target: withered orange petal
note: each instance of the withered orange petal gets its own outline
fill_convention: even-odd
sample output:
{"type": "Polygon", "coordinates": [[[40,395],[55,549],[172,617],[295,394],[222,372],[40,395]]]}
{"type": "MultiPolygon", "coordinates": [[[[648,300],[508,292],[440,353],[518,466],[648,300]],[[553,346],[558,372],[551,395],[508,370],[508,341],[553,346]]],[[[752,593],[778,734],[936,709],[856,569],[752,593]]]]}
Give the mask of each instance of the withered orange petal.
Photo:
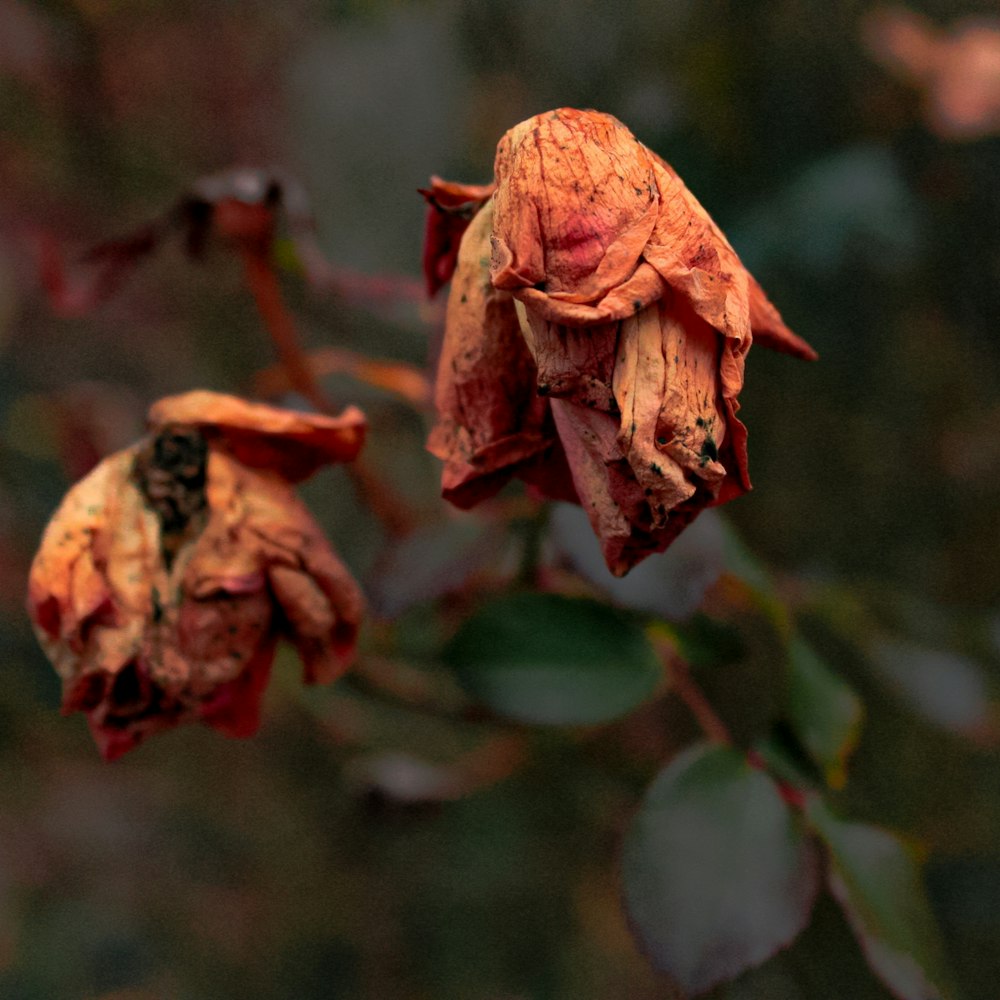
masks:
{"type": "Polygon", "coordinates": [[[509,290],[544,283],[546,293],[590,303],[627,279],[635,268],[657,218],[657,196],[651,158],[625,127],[610,115],[563,108],[524,121],[506,133],[498,145],[495,166],[497,184],[493,276],[495,286],[509,290]]]}
{"type": "Polygon", "coordinates": [[[29,574],[28,589],[28,609],[31,617],[51,639],[72,640],[84,622],[105,605],[110,596],[108,582],[94,562],[93,551],[96,539],[103,537],[108,528],[107,498],[115,495],[126,486],[129,463],[119,454],[101,463],[69,491],[47,527],[29,574]]]}
{"type": "Polygon", "coordinates": [[[796,335],[785,325],[778,310],[774,307],[757,281],[750,277],[750,319],[754,342],[765,347],[806,360],[813,361],[818,359],[819,355],[806,341],[796,335]]]}
{"type": "Polygon", "coordinates": [[[609,415],[590,411],[556,398],[551,404],[555,424],[570,467],[576,492],[600,541],[611,572],[620,575],[630,568],[621,562],[620,553],[632,531],[632,527],[621,507],[612,496],[607,469],[609,464],[624,457],[618,447],[616,422],[609,415]]]}
{"type": "Polygon", "coordinates": [[[266,566],[270,590],[284,617],[287,637],[297,646],[303,659],[305,678],[308,683],[325,683],[342,674],[353,657],[357,634],[364,611],[364,600],[356,582],[337,557],[305,505],[285,486],[260,477],[257,481],[247,479],[240,494],[242,549],[256,552],[259,564],[266,566]]]}
{"type": "Polygon", "coordinates": [[[209,698],[198,706],[197,715],[205,723],[224,736],[237,739],[244,739],[254,736],[260,728],[263,695],[268,683],[274,659],[274,641],[259,648],[250,659],[245,668],[236,678],[217,687],[209,698]]]}
{"type": "Polygon", "coordinates": [[[548,417],[547,403],[535,394],[536,368],[523,339],[511,296],[492,287],[488,272],[489,240],[494,209],[491,201],[478,213],[463,238],[448,305],[444,340],[437,370],[435,401],[439,419],[428,440],[428,449],[445,462],[443,489],[445,497],[461,506],[470,506],[500,489],[518,467],[550,447],[554,436],[548,417]]]}
{"type": "Polygon", "coordinates": [[[489,199],[493,194],[496,188],[496,184],[475,185],[445,180],[437,175],[432,175],[430,179],[429,188],[417,189],[428,201],[444,208],[459,208],[472,204],[480,205],[489,199]]]}
{"type": "Polygon", "coordinates": [[[150,427],[156,431],[172,423],[198,427],[212,440],[219,442],[246,467],[270,469],[288,481],[304,480],[325,464],[350,461],[356,457],[364,443],[366,421],[363,412],[351,405],[338,417],[274,407],[261,403],[252,403],[233,396],[204,390],[195,390],[186,393],[161,399],[150,407],[147,417],[150,427]]]}

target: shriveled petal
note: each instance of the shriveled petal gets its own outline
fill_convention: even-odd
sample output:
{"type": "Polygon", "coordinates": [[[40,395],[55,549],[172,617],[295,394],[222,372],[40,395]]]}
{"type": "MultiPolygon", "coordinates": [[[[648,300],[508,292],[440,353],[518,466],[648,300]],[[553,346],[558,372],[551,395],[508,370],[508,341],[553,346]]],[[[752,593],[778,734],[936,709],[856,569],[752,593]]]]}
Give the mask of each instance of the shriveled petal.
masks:
{"type": "Polygon", "coordinates": [[[269,680],[274,658],[274,642],[270,641],[258,649],[238,676],[214,689],[210,697],[199,704],[197,714],[202,721],[223,735],[231,738],[242,739],[255,735],[260,727],[263,696],[269,680]]]}
{"type": "MultiPolygon", "coordinates": [[[[723,270],[718,276],[723,279],[726,274],[744,274],[747,285],[749,321],[754,339],[764,346],[808,360],[817,360],[818,354],[784,324],[778,311],[770,302],[758,282],[747,271],[719,227],[689,190],[670,165],[655,153],[651,153],[655,160],[662,196],[673,200],[674,208],[678,214],[676,222],[687,219],[682,240],[663,240],[671,231],[669,224],[659,227],[656,235],[660,237],[661,247],[673,241],[672,251],[692,264],[714,253],[723,270]],[[678,249],[678,245],[685,243],[686,249],[678,249]]],[[[706,320],[722,332],[727,332],[712,319],[715,312],[707,301],[702,309],[694,298],[692,304],[706,320]]],[[[674,232],[683,228],[675,225],[674,232]]]]}
{"type": "Polygon", "coordinates": [[[97,568],[94,558],[95,539],[104,537],[109,529],[106,499],[126,487],[130,465],[130,456],[120,453],[101,463],[70,490],[47,526],[29,574],[28,591],[28,611],[42,638],[76,644],[87,621],[104,607],[111,596],[106,576],[97,568]]]}
{"type": "Polygon", "coordinates": [[[665,294],[665,284],[687,297],[698,314],[724,335],[741,340],[759,332],[763,344],[806,359],[815,359],[815,351],[788,329],[711,217],[668,164],[636,140],[632,133],[613,117],[596,112],[559,109],[527,120],[509,131],[499,143],[495,167],[497,183],[492,272],[494,285],[510,291],[540,317],[567,325],[589,325],[624,319],[665,294]]]}
{"type": "Polygon", "coordinates": [[[470,185],[446,181],[437,176],[431,176],[429,189],[418,189],[428,203],[426,216],[422,266],[428,296],[432,296],[451,279],[455,269],[461,239],[471,220],[479,209],[493,194],[496,185],[470,185]]]}
{"type": "Polygon", "coordinates": [[[511,297],[493,287],[489,278],[489,240],[494,209],[491,201],[482,208],[463,237],[448,305],[444,340],[437,370],[435,401],[439,419],[429,438],[428,449],[445,462],[442,485],[444,497],[460,507],[469,507],[498,491],[520,467],[553,446],[554,434],[546,402],[535,393],[536,369],[522,336],[511,297]]]}
{"type": "Polygon", "coordinates": [[[660,199],[660,209],[655,228],[643,255],[671,288],[688,299],[696,313],[724,336],[749,341],[751,334],[749,310],[749,276],[734,251],[697,200],[674,172],[657,156],[654,167],[660,199]]]}
{"type": "MultiPolygon", "coordinates": [[[[719,451],[728,433],[725,415],[721,410],[720,387],[720,358],[726,343],[716,332],[697,316],[683,300],[677,300],[668,307],[661,306],[658,312],[661,337],[660,346],[666,367],[664,388],[656,424],[655,440],[658,447],[692,475],[704,481],[707,487],[716,489],[727,472],[718,461],[719,451]]],[[[742,379],[734,388],[734,395],[742,384],[742,379]]]]}
{"type": "Polygon", "coordinates": [[[536,381],[539,395],[569,399],[582,405],[607,411],[614,406],[611,377],[615,361],[617,323],[603,324],[587,327],[574,327],[548,321],[525,308],[519,301],[518,310],[521,331],[534,359],[537,370],[536,381]]]}
{"type": "Polygon", "coordinates": [[[307,478],[323,465],[354,460],[363,445],[366,428],[365,417],[359,409],[350,405],[337,417],[273,407],[262,403],[251,403],[233,396],[202,390],[197,390],[161,399],[150,407],[147,417],[150,427],[155,431],[173,423],[197,427],[212,441],[223,446],[246,467],[268,469],[292,483],[307,478]]]}
{"type": "Polygon", "coordinates": [[[650,554],[663,551],[697,514],[705,504],[696,497],[674,509],[662,528],[654,528],[651,520],[649,500],[622,452],[618,440],[618,423],[609,415],[579,407],[555,398],[551,403],[554,420],[567,456],[579,502],[584,509],[598,538],[608,568],[615,576],[622,576],[650,554]]]}
{"type": "Polygon", "coordinates": [[[29,574],[28,609],[41,644],[64,684],[64,707],[72,702],[81,680],[92,675],[113,675],[139,653],[150,590],[156,580],[156,547],[148,532],[150,518],[130,477],[137,448],[130,448],[108,457],[68,492],[45,532],[29,574]]]}
{"type": "Polygon", "coordinates": [[[170,729],[195,717],[191,706],[168,694],[152,680],[144,664],[139,661],[131,661],[115,674],[101,674],[91,694],[91,704],[79,706],[87,712],[88,727],[102,757],[112,762],[156,733],[170,729]]]}
{"type": "MultiPolygon", "coordinates": [[[[267,628],[272,599],[281,611],[281,630],[296,646],[302,658],[306,683],[326,683],[343,674],[352,659],[365,604],[357,583],[337,557],[307,508],[287,485],[243,467],[225,455],[213,455],[210,466],[209,501],[217,515],[201,541],[186,575],[186,588],[191,594],[210,588],[213,580],[228,588],[227,577],[259,573],[259,593],[267,596],[268,608],[261,620],[267,628]]],[[[231,606],[240,602],[231,588],[225,596],[231,606]]],[[[244,600],[254,595],[252,586],[244,600]]]]}
{"type": "Polygon", "coordinates": [[[781,315],[769,300],[760,285],[751,276],[750,281],[750,318],[754,343],[784,353],[806,360],[813,361],[818,359],[819,355],[807,342],[792,332],[783,321],[781,315]]]}
{"type": "Polygon", "coordinates": [[[328,552],[327,559],[314,561],[325,565],[312,565],[310,574],[288,566],[276,565],[271,568],[269,575],[272,590],[288,621],[290,637],[303,661],[305,683],[328,683],[344,673],[354,656],[362,608],[361,598],[351,577],[328,552]]]}
{"type": "Polygon", "coordinates": [[[610,569],[617,575],[628,568],[621,565],[621,553],[632,532],[632,525],[620,506],[612,496],[608,473],[608,465],[625,459],[617,443],[617,428],[611,416],[587,410],[555,398],[552,402],[553,417],[566,454],[580,501],[600,542],[610,569]]]}
{"type": "Polygon", "coordinates": [[[163,527],[153,503],[145,494],[138,460],[149,458],[148,440],[109,458],[71,491],[44,536],[29,582],[29,607],[41,642],[64,682],[63,712],[83,711],[102,755],[113,760],[156,732],[198,719],[231,736],[249,736],[259,726],[260,702],[279,635],[287,635],[302,651],[307,682],[329,680],[343,671],[353,651],[362,608],[361,593],[288,483],[268,471],[247,468],[217,443],[208,449],[204,486],[206,508],[192,515],[186,526],[163,527]]]}
{"type": "Polygon", "coordinates": [[[664,394],[674,392],[669,378],[680,367],[677,353],[666,358],[665,351],[677,347],[670,336],[673,324],[657,305],[652,305],[634,317],[622,322],[614,383],[615,395],[621,413],[618,443],[646,500],[651,526],[658,529],[665,527],[671,511],[693,495],[696,487],[684,474],[690,463],[682,462],[671,446],[676,444],[676,438],[663,418],[664,394]]]}
{"type": "Polygon", "coordinates": [[[495,287],[513,290],[542,284],[548,296],[571,302],[594,302],[633,274],[657,218],[657,194],[651,158],[622,124],[609,115],[564,108],[531,118],[508,131],[498,145],[495,166],[497,183],[492,275],[495,287]]]}

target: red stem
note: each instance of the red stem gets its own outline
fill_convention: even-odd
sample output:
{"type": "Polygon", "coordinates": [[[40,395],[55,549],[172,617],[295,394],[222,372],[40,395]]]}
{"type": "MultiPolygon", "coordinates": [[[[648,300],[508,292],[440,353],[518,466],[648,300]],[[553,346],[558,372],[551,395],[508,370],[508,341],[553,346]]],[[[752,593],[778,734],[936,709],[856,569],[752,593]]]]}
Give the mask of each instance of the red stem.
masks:
{"type": "MultiPolygon", "coordinates": [[[[241,247],[246,280],[262,320],[273,342],[292,389],[308,400],[318,411],[329,414],[334,410],[317,380],[300,341],[293,318],[285,304],[277,274],[266,251],[253,246],[241,247]]],[[[381,521],[391,537],[401,537],[412,531],[416,520],[405,500],[360,457],[348,466],[348,470],[363,500],[381,521]]]]}
{"type": "Polygon", "coordinates": [[[718,745],[731,746],[734,742],[731,733],[691,675],[689,666],[670,644],[662,643],[660,650],[671,685],[671,690],[685,705],[691,713],[708,739],[718,745]]]}

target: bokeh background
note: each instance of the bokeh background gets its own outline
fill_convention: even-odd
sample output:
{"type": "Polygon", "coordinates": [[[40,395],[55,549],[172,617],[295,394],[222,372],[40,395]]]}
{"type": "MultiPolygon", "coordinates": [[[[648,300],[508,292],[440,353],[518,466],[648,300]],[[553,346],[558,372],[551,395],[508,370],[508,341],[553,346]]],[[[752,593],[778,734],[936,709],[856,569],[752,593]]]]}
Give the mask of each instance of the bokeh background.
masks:
{"type": "MultiPolygon", "coordinates": [[[[135,439],[150,400],[197,386],[248,393],[275,357],[234,259],[217,245],[195,262],[176,239],[141,264],[107,302],[75,314],[45,291],[45,262],[75,256],[164,212],[202,175],[243,166],[282,170],[308,193],[319,243],[339,277],[329,288],[309,287],[289,251],[282,276],[304,340],[424,367],[441,331],[442,311],[417,297],[424,207],[416,191],[432,175],[486,183],[497,138],[517,121],[554,106],[594,107],[614,114],[673,165],[720,224],[793,328],[821,353],[814,366],[753,350],[743,400],[756,490],[724,511],[748,547],[776,573],[825,653],[867,699],[869,716],[842,800],[846,812],[890,825],[924,845],[930,894],[967,997],[993,1000],[1000,975],[1000,390],[1000,33],[993,3],[928,0],[890,13],[853,0],[508,1],[257,0],[0,0],[0,995],[16,1000],[310,998],[521,1000],[671,997],[634,946],[620,909],[615,868],[619,833],[658,763],[696,732],[682,710],[663,701],[600,733],[541,731],[515,774],[450,803],[408,805],[418,766],[451,766],[495,735],[350,679],[331,692],[300,692],[292,656],[281,661],[260,738],[236,744],[194,727],[161,737],[111,767],[98,761],[82,719],[58,717],[58,685],[22,613],[25,572],[44,524],[67,487],[95,458],[135,439]]],[[[360,402],[373,422],[368,458],[429,533],[401,551],[341,470],[320,474],[304,493],[374,602],[366,650],[402,658],[436,681],[435,652],[464,604],[441,594],[466,580],[483,552],[501,577],[510,545],[487,520],[452,522],[441,509],[422,416],[392,393],[334,372],[323,383],[337,403],[360,402]]],[[[857,959],[842,919],[827,905],[781,967],[750,974],[717,996],[774,1000],[887,997],[857,959]]]]}

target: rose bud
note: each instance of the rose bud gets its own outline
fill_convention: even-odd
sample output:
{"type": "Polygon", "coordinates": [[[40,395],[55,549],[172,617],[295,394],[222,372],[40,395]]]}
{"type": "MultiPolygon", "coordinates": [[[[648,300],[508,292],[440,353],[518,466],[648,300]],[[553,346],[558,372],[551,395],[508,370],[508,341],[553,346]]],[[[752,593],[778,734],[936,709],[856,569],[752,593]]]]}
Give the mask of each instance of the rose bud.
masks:
{"type": "Polygon", "coordinates": [[[745,428],[736,416],[746,354],[754,337],[767,346],[811,360],[816,354],[787,327],[713,221],[668,165],[644,146],[616,119],[596,112],[561,109],[531,118],[510,130],[499,142],[495,165],[496,191],[464,233],[450,295],[436,388],[437,420],[428,448],[444,460],[443,493],[464,508],[496,492],[512,475],[526,480],[544,497],[577,500],[586,509],[610,570],[620,576],[652,552],[662,551],[705,507],[725,502],[749,489],[745,428]]]}
{"type": "Polygon", "coordinates": [[[338,418],[287,411],[201,390],[161,400],[149,410],[149,434],[133,446],[109,456],[69,491],[45,532],[30,573],[28,607],[38,638],[63,681],[63,713],[85,711],[93,737],[105,759],[114,760],[157,731],[198,719],[230,737],[248,737],[259,728],[261,702],[280,636],[291,640],[303,661],[305,683],[329,682],[345,671],[352,657],[364,604],[359,589],[290,485],[327,463],[354,459],[363,444],[365,421],[360,411],[351,407],[338,418]]]}

